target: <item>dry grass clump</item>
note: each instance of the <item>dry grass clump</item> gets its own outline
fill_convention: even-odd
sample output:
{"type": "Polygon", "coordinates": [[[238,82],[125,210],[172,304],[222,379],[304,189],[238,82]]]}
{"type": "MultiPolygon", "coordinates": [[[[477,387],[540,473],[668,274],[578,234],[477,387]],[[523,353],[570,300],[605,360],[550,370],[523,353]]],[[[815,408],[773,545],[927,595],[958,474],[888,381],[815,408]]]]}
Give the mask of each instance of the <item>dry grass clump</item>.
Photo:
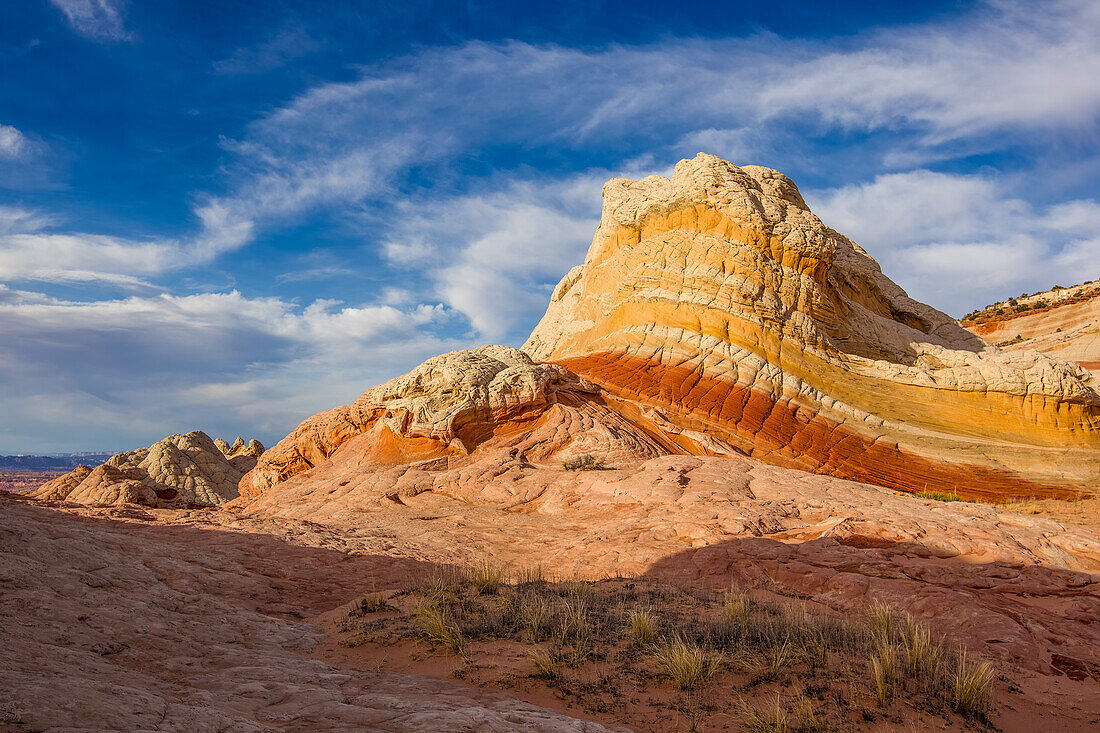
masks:
{"type": "Polygon", "coordinates": [[[448,598],[456,596],[461,592],[462,580],[458,571],[453,568],[445,567],[436,570],[424,576],[419,583],[419,590],[424,597],[440,602],[448,598]]]}
{"type": "Polygon", "coordinates": [[[589,617],[587,605],[582,600],[567,601],[563,604],[559,620],[559,638],[563,644],[572,636],[582,636],[587,634],[589,626],[589,617]]]}
{"type": "Polygon", "coordinates": [[[603,459],[590,454],[586,454],[567,461],[563,463],[563,468],[568,471],[581,470],[581,471],[598,470],[603,470],[605,467],[603,459]]]}
{"type": "Polygon", "coordinates": [[[723,599],[723,607],[728,621],[737,624],[743,624],[747,621],[749,613],[750,603],[748,596],[742,589],[731,588],[725,592],[723,599]]]}
{"type": "Polygon", "coordinates": [[[813,703],[814,702],[800,693],[794,705],[794,709],[798,722],[796,730],[800,733],[825,733],[827,729],[827,722],[820,716],[813,703]]]}
{"type": "Polygon", "coordinates": [[[944,502],[953,502],[968,501],[961,498],[956,494],[936,491],[927,490],[925,491],[916,492],[914,495],[919,498],[944,502]]]}
{"type": "Polygon", "coordinates": [[[893,613],[889,606],[880,600],[875,599],[868,608],[868,614],[872,637],[879,645],[893,642],[894,626],[894,618],[893,613]]]}
{"type": "Polygon", "coordinates": [[[544,597],[536,593],[528,593],[520,596],[517,611],[523,628],[529,636],[531,641],[536,642],[540,641],[544,636],[546,623],[550,607],[544,597]]]}
{"type": "Polygon", "coordinates": [[[753,679],[754,682],[768,682],[778,680],[786,669],[792,657],[792,645],[788,637],[773,645],[764,653],[763,660],[753,679]]]}
{"type": "Polygon", "coordinates": [[[456,655],[462,655],[465,648],[465,641],[459,627],[451,622],[445,608],[434,602],[426,600],[421,602],[417,607],[414,617],[414,622],[421,633],[430,643],[447,647],[456,655]]]}
{"type": "Polygon", "coordinates": [[[533,567],[525,567],[519,570],[516,576],[516,584],[522,586],[543,583],[547,581],[544,569],[542,565],[536,565],[533,567]]]}
{"type": "Polygon", "coordinates": [[[668,639],[658,642],[651,647],[651,653],[661,673],[671,681],[676,688],[683,690],[692,689],[710,679],[717,670],[722,656],[711,650],[686,641],[677,633],[668,639]]]}
{"type": "Polygon", "coordinates": [[[811,668],[819,668],[823,669],[828,667],[828,653],[829,645],[825,633],[819,630],[811,633],[803,642],[801,648],[802,654],[806,661],[810,664],[811,668]]]}
{"type": "Polygon", "coordinates": [[[1002,504],[1001,509],[1026,515],[1038,515],[1043,513],[1043,507],[1037,499],[1033,498],[1029,498],[1025,500],[1012,501],[1002,504]]]}
{"type": "Polygon", "coordinates": [[[503,582],[504,570],[486,558],[479,561],[474,564],[463,569],[463,576],[466,583],[476,590],[477,594],[495,594],[503,582]]]}
{"type": "Polygon", "coordinates": [[[990,706],[991,700],[991,690],[994,679],[993,671],[988,662],[969,663],[965,649],[958,654],[956,667],[949,680],[952,697],[952,706],[955,711],[966,717],[984,717],[990,706]]]}
{"type": "Polygon", "coordinates": [[[539,649],[532,653],[530,657],[535,670],[535,676],[552,683],[560,679],[561,675],[561,664],[556,654],[544,649],[539,649]]]}
{"type": "Polygon", "coordinates": [[[557,637],[557,643],[563,649],[565,661],[569,667],[576,667],[585,662],[591,654],[590,623],[588,609],[584,601],[579,600],[565,601],[559,615],[557,637]]]}
{"type": "Polygon", "coordinates": [[[927,625],[915,619],[907,614],[905,625],[901,633],[902,645],[905,651],[906,661],[906,670],[910,677],[920,682],[931,683],[936,679],[940,672],[943,653],[941,645],[935,642],[927,625]]]}
{"type": "Polygon", "coordinates": [[[896,658],[894,649],[891,645],[883,644],[876,653],[871,656],[871,673],[873,686],[879,706],[885,709],[890,698],[896,678],[896,658]]]}
{"type": "Polygon", "coordinates": [[[752,733],[787,733],[789,727],[786,709],[778,693],[775,697],[767,706],[760,708],[755,708],[749,705],[743,700],[739,704],[744,726],[752,733]]]}
{"type": "Polygon", "coordinates": [[[357,599],[352,603],[352,607],[349,611],[349,616],[362,616],[368,614],[381,612],[387,609],[386,599],[383,594],[375,592],[357,599]]]}
{"type": "Polygon", "coordinates": [[[648,610],[635,608],[631,610],[629,617],[629,637],[635,643],[643,646],[652,643],[656,633],[657,622],[654,613],[648,610]]]}

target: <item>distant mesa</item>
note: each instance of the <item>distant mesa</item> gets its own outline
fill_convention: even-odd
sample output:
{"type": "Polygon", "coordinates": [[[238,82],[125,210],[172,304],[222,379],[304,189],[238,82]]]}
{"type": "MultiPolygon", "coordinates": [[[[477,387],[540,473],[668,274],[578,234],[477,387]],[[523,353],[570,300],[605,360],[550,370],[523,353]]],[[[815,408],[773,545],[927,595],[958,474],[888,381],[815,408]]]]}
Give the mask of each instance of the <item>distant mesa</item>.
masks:
{"type": "MultiPolygon", "coordinates": [[[[584,263],[570,270],[554,290],[547,313],[520,351],[497,346],[446,354],[363,394],[355,403],[312,416],[265,454],[239,486],[246,498],[334,460],[367,472],[395,465],[393,500],[399,502],[433,485],[432,472],[460,457],[485,452],[498,464],[494,479],[525,467],[554,466],[587,454],[609,466],[622,466],[669,454],[751,456],[772,464],[910,491],[937,490],[977,498],[1079,495],[1100,480],[1100,396],[1081,367],[1032,351],[1006,351],[993,347],[946,315],[907,296],[859,246],[821,223],[809,210],[794,183],[777,171],[754,166],[739,167],[709,154],[679,162],[672,178],[616,179],[605,184],[603,217],[584,263]]],[[[457,477],[441,489],[476,502],[478,482],[457,477]]]]}
{"type": "Polygon", "coordinates": [[[257,440],[245,444],[240,436],[231,447],[225,440],[212,440],[202,430],[170,436],[148,447],[116,455],[94,469],[83,464],[67,474],[43,484],[32,496],[39,499],[90,504],[136,503],[151,506],[192,507],[219,506],[237,497],[237,485],[243,475],[254,467],[264,448],[257,440]]]}
{"type": "Polygon", "coordinates": [[[98,463],[106,460],[112,456],[112,452],[90,452],[47,455],[34,455],[24,454],[0,456],[0,471],[18,471],[37,472],[68,471],[83,463],[98,463]]]}

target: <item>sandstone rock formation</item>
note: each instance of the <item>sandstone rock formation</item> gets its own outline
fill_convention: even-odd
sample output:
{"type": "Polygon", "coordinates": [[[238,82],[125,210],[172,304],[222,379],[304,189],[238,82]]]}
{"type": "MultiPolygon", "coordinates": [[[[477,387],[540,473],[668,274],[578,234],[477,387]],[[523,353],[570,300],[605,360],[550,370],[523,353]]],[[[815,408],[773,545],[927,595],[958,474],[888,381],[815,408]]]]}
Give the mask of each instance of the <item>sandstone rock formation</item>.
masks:
{"type": "Polygon", "coordinates": [[[245,522],[309,522],[309,534],[351,548],[434,561],[453,561],[486,556],[521,567],[539,564],[560,577],[642,573],[722,587],[732,578],[781,587],[834,608],[855,610],[874,596],[937,621],[937,628],[1034,674],[1061,675],[1063,669],[1092,669],[1080,650],[1100,645],[1090,620],[1100,609],[1094,573],[1100,572],[1100,542],[1087,530],[978,505],[923,500],[877,486],[770,465],[737,454],[734,447],[701,431],[676,426],[657,407],[611,395],[557,364],[535,364],[525,353],[500,346],[437,356],[406,375],[367,391],[354,404],[315,415],[265,454],[241,484],[241,498],[224,507],[245,522]],[[602,470],[572,471],[562,465],[589,454],[603,461],[602,470]]]}
{"type": "Polygon", "coordinates": [[[264,447],[254,440],[246,446],[240,437],[232,448],[222,441],[218,445],[200,430],[183,435],[172,435],[148,447],[116,455],[95,469],[82,465],[68,473],[44,484],[32,495],[38,499],[93,504],[133,503],[153,506],[162,505],[185,506],[217,506],[237,497],[237,484],[242,476],[254,466],[264,447]]]}
{"type": "Polygon", "coordinates": [[[859,246],[827,227],[809,210],[794,183],[777,171],[754,166],[738,167],[711,155],[679,162],[672,178],[616,179],[605,184],[603,217],[584,263],[570,271],[555,289],[548,311],[523,348],[538,361],[556,363],[601,386],[610,396],[655,408],[674,430],[704,434],[737,450],[772,463],[909,490],[956,491],[994,497],[1008,495],[1071,496],[1100,482],[1100,395],[1088,385],[1082,368],[1032,351],[1010,352],[990,347],[945,314],[909,298],[859,246]]]}
{"type": "MultiPolygon", "coordinates": [[[[667,454],[668,448],[603,403],[597,386],[554,364],[535,364],[525,352],[501,346],[488,346],[433,357],[409,373],[365,392],[354,403],[312,416],[261,457],[257,465],[239,484],[242,496],[253,496],[279,482],[325,461],[344,445],[364,468],[404,466],[470,453],[493,437],[515,437],[515,457],[519,462],[557,465],[581,455],[596,454],[613,463],[667,454]]],[[[398,492],[417,491],[406,476],[398,492]]]]}
{"type": "Polygon", "coordinates": [[[1065,361],[1074,362],[1091,373],[1090,385],[1100,388],[1100,283],[1092,282],[1066,288],[1059,288],[995,304],[973,314],[962,322],[968,330],[1006,351],[1023,351],[1034,350],[1065,361]]]}

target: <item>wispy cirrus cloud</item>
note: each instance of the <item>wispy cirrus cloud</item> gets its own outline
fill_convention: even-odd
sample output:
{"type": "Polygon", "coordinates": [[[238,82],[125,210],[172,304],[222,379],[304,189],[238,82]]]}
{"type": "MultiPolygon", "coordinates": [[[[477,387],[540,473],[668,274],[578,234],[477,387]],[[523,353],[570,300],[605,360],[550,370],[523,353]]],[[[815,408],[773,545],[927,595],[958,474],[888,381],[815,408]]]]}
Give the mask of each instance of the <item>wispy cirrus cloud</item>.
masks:
{"type": "Polygon", "coordinates": [[[282,67],[290,61],[318,50],[323,46],[314,39],[302,28],[296,25],[286,25],[268,40],[254,46],[239,48],[227,58],[214,62],[212,66],[215,72],[221,74],[247,74],[260,73],[282,67]]]}
{"type": "Polygon", "coordinates": [[[50,2],[62,12],[70,26],[78,33],[93,40],[106,41],[120,41],[129,40],[132,36],[124,27],[123,11],[124,5],[123,0],[50,0],[50,2]]]}

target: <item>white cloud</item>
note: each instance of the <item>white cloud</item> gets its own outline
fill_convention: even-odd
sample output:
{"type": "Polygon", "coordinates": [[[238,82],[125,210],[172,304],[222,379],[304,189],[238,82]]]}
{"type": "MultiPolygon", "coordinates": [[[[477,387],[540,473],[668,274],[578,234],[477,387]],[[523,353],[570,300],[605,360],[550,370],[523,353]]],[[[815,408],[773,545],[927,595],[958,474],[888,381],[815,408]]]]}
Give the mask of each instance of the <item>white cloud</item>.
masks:
{"type": "Polygon", "coordinates": [[[32,280],[63,283],[100,282],[129,287],[151,287],[137,276],[156,274],[186,264],[190,255],[188,249],[175,242],[143,241],[83,233],[59,233],[50,230],[58,224],[56,218],[40,212],[20,207],[0,206],[0,281],[32,280]]]}
{"type": "Polygon", "coordinates": [[[1074,201],[1044,209],[1005,193],[995,180],[975,175],[953,175],[920,170],[908,173],[881,175],[870,182],[821,191],[805,191],[804,195],[813,210],[829,225],[852,238],[880,262],[884,271],[917,298],[959,315],[1017,292],[1045,290],[1057,283],[1070,284],[1100,276],[1100,243],[1093,224],[1100,223],[1100,203],[1089,200],[1074,201]]]}
{"type": "Polygon", "coordinates": [[[127,40],[131,37],[124,27],[122,8],[124,4],[121,0],[50,0],[50,2],[62,12],[71,27],[78,33],[89,38],[97,40],[116,41],[127,40]]]}
{"type": "Polygon", "coordinates": [[[384,253],[396,265],[427,271],[434,285],[433,291],[452,307],[466,315],[482,337],[491,340],[522,340],[524,333],[545,309],[552,285],[570,268],[582,260],[600,216],[600,190],[607,172],[595,172],[564,180],[512,181],[505,189],[438,200],[406,203],[400,209],[399,222],[384,244],[384,253]]]}
{"type": "Polygon", "coordinates": [[[792,65],[760,95],[759,102],[770,116],[794,109],[811,109],[830,122],[862,130],[914,124],[928,126],[927,142],[933,143],[1015,127],[1094,125],[1100,106],[1100,89],[1094,82],[1100,59],[1097,31],[1100,27],[1100,6],[1088,0],[1066,0],[1042,4],[1007,2],[992,3],[962,22],[955,21],[882,30],[844,50],[819,53],[792,65]]]}
{"type": "Polygon", "coordinates": [[[16,160],[22,156],[27,147],[26,139],[22,133],[17,128],[8,125],[0,124],[0,159],[16,160]]]}
{"type": "Polygon", "coordinates": [[[150,287],[142,278],[162,274],[169,271],[206,264],[222,253],[236,249],[251,241],[254,224],[215,200],[197,206],[196,213],[202,225],[195,237],[181,241],[127,238],[76,231],[60,231],[60,217],[21,207],[0,206],[0,281],[33,280],[45,282],[96,282],[135,287],[150,287]]]}
{"type": "Polygon", "coordinates": [[[24,233],[38,231],[47,227],[53,223],[53,219],[37,211],[20,207],[0,205],[0,237],[7,234],[24,233]]]}
{"type": "Polygon", "coordinates": [[[314,412],[352,400],[365,389],[410,368],[431,355],[470,344],[434,335],[452,315],[440,305],[423,305],[400,308],[387,305],[344,306],[331,301],[316,301],[304,307],[276,298],[246,298],[236,291],[186,296],[164,295],[92,302],[62,300],[0,286],[0,328],[6,347],[0,351],[0,412],[20,427],[20,436],[0,435],[9,450],[45,450],[64,423],[64,447],[80,444],[101,445],[103,433],[126,437],[132,447],[181,430],[204,428],[216,434],[259,431],[265,442],[282,437],[297,421],[314,412]]]}
{"type": "Polygon", "coordinates": [[[142,242],[88,234],[55,234],[38,232],[0,236],[0,280],[8,281],[23,279],[46,281],[69,280],[93,280],[98,272],[103,279],[161,272],[182,263],[182,254],[179,246],[172,243],[142,242]]]}
{"type": "MultiPolygon", "coordinates": [[[[851,149],[792,135],[786,122],[810,119],[825,132],[844,128],[890,135],[880,154],[895,164],[964,155],[1001,145],[1003,130],[1098,130],[1100,87],[1091,80],[1100,63],[1100,5],[1074,0],[1043,4],[996,3],[938,21],[870,32],[838,43],[787,39],[768,34],[726,40],[666,39],[647,45],[584,50],[512,42],[429,49],[362,70],[358,81],[320,84],[250,125],[240,139],[223,141],[235,158],[227,191],[198,209],[212,252],[226,251],[247,242],[263,226],[277,226],[317,212],[433,205],[425,196],[402,197],[409,170],[434,183],[431,192],[438,207],[455,209],[453,161],[489,146],[605,151],[628,139],[659,168],[706,148],[740,161],[779,165],[776,160],[797,160],[827,176],[850,175],[851,149]]],[[[469,246],[440,249],[433,244],[442,234],[420,232],[400,222],[385,240],[385,255],[394,263],[420,261],[426,254],[453,258],[432,263],[450,285],[439,291],[489,333],[501,333],[506,319],[492,315],[494,292],[515,294],[516,282],[545,286],[543,257],[529,269],[484,265],[482,251],[509,251],[495,243],[492,226],[463,227],[458,234],[469,246]]],[[[505,213],[492,212],[506,239],[549,236],[549,220],[526,226],[505,222],[505,213]]],[[[863,153],[864,174],[882,167],[863,153]]],[[[505,182],[494,195],[509,196],[505,182]]],[[[515,171],[521,159],[505,164],[515,171]]]]}

